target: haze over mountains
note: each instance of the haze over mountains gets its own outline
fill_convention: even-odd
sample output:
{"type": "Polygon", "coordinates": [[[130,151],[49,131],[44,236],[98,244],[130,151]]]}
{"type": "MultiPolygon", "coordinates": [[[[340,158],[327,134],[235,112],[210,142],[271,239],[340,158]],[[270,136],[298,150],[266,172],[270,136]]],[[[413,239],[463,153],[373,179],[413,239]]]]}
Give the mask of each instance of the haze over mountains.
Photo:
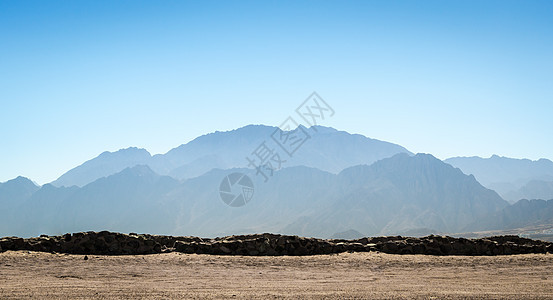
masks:
{"type": "Polygon", "coordinates": [[[128,232],[133,231],[172,234],[186,234],[206,236],[261,232],[267,231],[321,237],[328,237],[340,231],[354,229],[366,235],[401,233],[410,230],[428,230],[436,232],[459,232],[475,221],[508,205],[496,193],[481,186],[475,179],[429,155],[398,154],[369,166],[365,165],[349,168],[336,175],[313,168],[299,166],[281,169],[267,182],[248,169],[214,170],[196,178],[180,182],[170,177],[157,175],[147,166],[141,165],[126,169],[119,173],[100,179],[81,188],[75,187],[70,188],[45,185],[22,202],[17,211],[25,214],[14,213],[16,220],[31,220],[2,225],[3,229],[26,236],[67,231],[83,231],[102,228],[108,230],[128,232]],[[218,186],[223,176],[236,171],[244,172],[254,179],[256,198],[244,207],[230,208],[219,199],[218,186]]]}
{"type": "MultiPolygon", "coordinates": [[[[147,165],[158,174],[171,176],[178,179],[185,179],[199,176],[214,168],[224,169],[246,167],[248,163],[246,159],[264,140],[273,149],[278,149],[278,145],[271,143],[271,135],[279,128],[263,125],[251,125],[227,132],[217,132],[201,136],[188,143],[177,147],[164,154],[151,156],[145,149],[131,148],[123,149],[116,152],[105,152],[93,159],[69,171],[51,184],[58,186],[83,186],[99,178],[111,175],[139,164],[147,165]]],[[[401,146],[326,127],[316,126],[311,129],[303,127],[310,137],[292,157],[286,157],[285,167],[300,165],[317,168],[321,170],[336,173],[350,166],[361,164],[369,164],[398,153],[411,153],[401,146]]]]}
{"type": "Polygon", "coordinates": [[[553,199],[553,162],[547,159],[542,159],[535,161],[524,159],[516,159],[496,156],[498,155],[494,155],[490,158],[470,157],[459,157],[447,159],[444,161],[455,167],[460,168],[465,174],[473,174],[479,182],[485,186],[498,192],[506,200],[513,202],[523,199],[553,199]]]}
{"type": "Polygon", "coordinates": [[[413,154],[401,146],[325,127],[303,128],[311,136],[292,157],[282,157],[286,160],[267,182],[253,169],[247,168],[247,158],[264,140],[273,150],[279,148],[270,138],[277,128],[260,125],[250,125],[228,132],[217,132],[199,137],[164,154],[151,156],[145,149],[130,148],[104,153],[67,172],[51,184],[38,187],[31,181],[22,177],[0,184],[0,209],[10,212],[7,217],[0,220],[0,236],[8,235],[29,236],[91,230],[103,230],[165,234],[211,236],[249,233],[270,232],[329,238],[365,235],[423,235],[431,233],[455,233],[553,223],[550,202],[523,201],[511,205],[489,187],[498,182],[512,183],[525,178],[529,180],[519,187],[527,194],[548,195],[548,181],[539,182],[537,178],[546,179],[553,171],[550,160],[540,160],[535,162],[494,157],[489,159],[457,158],[443,162],[429,154],[413,154]],[[246,173],[255,183],[254,199],[243,207],[229,207],[220,199],[219,188],[222,178],[234,172],[246,173]]]}

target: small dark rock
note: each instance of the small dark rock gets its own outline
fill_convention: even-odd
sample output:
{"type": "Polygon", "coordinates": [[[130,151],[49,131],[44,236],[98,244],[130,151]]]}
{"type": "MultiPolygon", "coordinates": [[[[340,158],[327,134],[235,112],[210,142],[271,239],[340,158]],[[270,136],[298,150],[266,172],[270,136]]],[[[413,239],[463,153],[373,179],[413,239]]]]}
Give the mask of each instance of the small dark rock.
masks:
{"type": "Polygon", "coordinates": [[[70,233],[68,233],[63,236],[65,242],[67,242],[71,241],[71,239],[72,237],[70,233]]]}

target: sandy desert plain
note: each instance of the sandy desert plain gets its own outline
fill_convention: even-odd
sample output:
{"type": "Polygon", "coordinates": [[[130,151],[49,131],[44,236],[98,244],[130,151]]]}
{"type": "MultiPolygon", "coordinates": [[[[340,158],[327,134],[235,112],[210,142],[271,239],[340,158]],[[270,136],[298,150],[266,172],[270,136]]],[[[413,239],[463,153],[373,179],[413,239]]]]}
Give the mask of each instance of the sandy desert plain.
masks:
{"type": "Polygon", "coordinates": [[[553,254],[536,254],[493,256],[453,256],[395,255],[373,252],[307,256],[222,256],[174,253],[143,255],[109,256],[88,255],[86,261],[84,255],[57,254],[27,251],[8,251],[0,254],[0,299],[34,298],[39,299],[176,299],[186,298],[201,299],[207,298],[278,299],[298,298],[309,299],[393,298],[440,299],[478,298],[495,299],[553,299],[553,254]]]}

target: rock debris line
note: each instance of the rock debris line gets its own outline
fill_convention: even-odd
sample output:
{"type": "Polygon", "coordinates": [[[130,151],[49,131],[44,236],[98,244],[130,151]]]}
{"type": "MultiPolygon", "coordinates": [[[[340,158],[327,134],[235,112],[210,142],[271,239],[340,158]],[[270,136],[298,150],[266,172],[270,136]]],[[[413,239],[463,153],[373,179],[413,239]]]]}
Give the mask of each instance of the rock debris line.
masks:
{"type": "Polygon", "coordinates": [[[477,239],[470,239],[431,235],[426,237],[419,238],[395,236],[387,237],[371,237],[354,240],[329,240],[272,234],[260,234],[233,236],[209,239],[196,237],[179,237],[143,234],[126,234],[104,231],[100,232],[84,232],[54,236],[43,235],[39,237],[25,239],[16,237],[6,237],[0,239],[0,252],[11,250],[23,250],[75,254],[102,255],[137,255],[173,252],[221,255],[273,256],[286,255],[315,255],[348,252],[363,252],[376,251],[392,254],[460,255],[503,255],[537,253],[553,253],[553,243],[529,239],[516,236],[499,236],[477,239]]]}

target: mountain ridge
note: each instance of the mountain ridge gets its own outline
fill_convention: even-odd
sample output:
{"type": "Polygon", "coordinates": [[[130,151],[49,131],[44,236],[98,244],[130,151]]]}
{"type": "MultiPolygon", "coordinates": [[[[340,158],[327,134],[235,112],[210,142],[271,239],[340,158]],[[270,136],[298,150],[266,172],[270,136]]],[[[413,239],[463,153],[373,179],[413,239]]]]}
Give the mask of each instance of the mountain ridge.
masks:
{"type": "Polygon", "coordinates": [[[186,143],[176,147],[163,154],[151,155],[147,150],[134,147],[127,148],[112,152],[104,152],[98,156],[68,171],[51,184],[58,186],[67,186],[76,185],[81,187],[97,179],[114,174],[126,168],[139,164],[149,165],[152,170],[161,175],[170,175],[178,179],[185,179],[198,176],[214,168],[224,169],[247,166],[246,156],[252,155],[262,142],[271,143],[270,147],[275,154],[279,151],[286,166],[305,165],[336,173],[347,167],[361,163],[372,163],[380,159],[392,156],[398,153],[410,153],[407,149],[395,144],[366,137],[359,134],[352,134],[329,127],[315,126],[308,128],[302,126],[298,127],[309,136],[302,148],[295,153],[293,157],[284,157],[285,153],[272,141],[271,136],[278,128],[264,125],[248,125],[243,127],[228,131],[218,131],[200,136],[186,143]]]}

